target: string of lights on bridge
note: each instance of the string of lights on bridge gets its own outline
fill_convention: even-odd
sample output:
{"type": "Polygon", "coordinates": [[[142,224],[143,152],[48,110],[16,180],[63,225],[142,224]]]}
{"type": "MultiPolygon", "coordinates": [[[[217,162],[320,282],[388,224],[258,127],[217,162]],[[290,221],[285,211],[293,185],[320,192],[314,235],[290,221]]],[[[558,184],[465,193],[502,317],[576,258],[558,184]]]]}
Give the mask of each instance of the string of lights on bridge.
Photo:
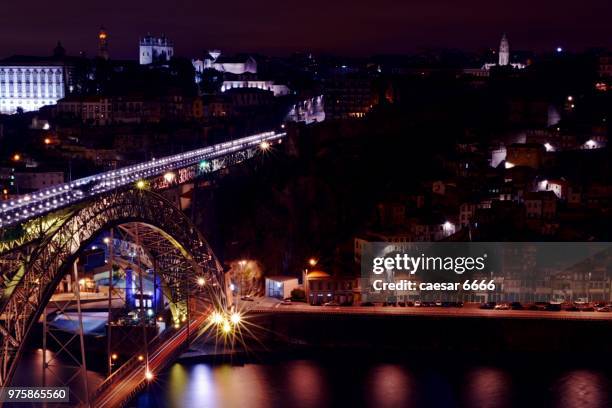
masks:
{"type": "Polygon", "coordinates": [[[162,176],[168,181],[172,181],[174,171],[197,164],[205,167],[209,161],[230,154],[249,149],[257,146],[264,151],[269,149],[272,143],[279,142],[286,136],[286,132],[279,132],[269,131],[230,141],[158,159],[98,174],[50,187],[1,204],[0,209],[0,227],[5,227],[32,219],[53,211],[118,188],[136,184],[137,189],[146,187],[145,179],[162,176]]]}

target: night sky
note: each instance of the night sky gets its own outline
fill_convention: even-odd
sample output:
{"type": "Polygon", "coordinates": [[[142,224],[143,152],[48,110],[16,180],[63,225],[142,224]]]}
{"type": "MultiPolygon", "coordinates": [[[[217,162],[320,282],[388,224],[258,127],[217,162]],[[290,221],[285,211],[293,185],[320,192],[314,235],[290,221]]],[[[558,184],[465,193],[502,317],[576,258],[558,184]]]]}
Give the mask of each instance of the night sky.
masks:
{"type": "Polygon", "coordinates": [[[111,57],[137,59],[137,39],[148,32],[155,34],[164,33],[174,41],[176,54],[184,56],[199,55],[202,49],[218,48],[226,52],[259,52],[281,55],[303,50],[362,56],[379,53],[405,53],[427,48],[457,48],[476,51],[489,47],[497,47],[502,32],[507,32],[513,49],[544,51],[560,45],[570,49],[581,49],[591,46],[612,46],[612,1],[608,0],[474,0],[470,1],[448,0],[378,0],[374,1],[354,0],[232,0],[228,1],[180,0],[81,0],[29,1],[3,0],[0,12],[0,58],[15,54],[45,55],[50,53],[57,40],[61,40],[68,53],[74,55],[83,50],[95,56],[97,30],[103,24],[109,32],[111,57]]]}

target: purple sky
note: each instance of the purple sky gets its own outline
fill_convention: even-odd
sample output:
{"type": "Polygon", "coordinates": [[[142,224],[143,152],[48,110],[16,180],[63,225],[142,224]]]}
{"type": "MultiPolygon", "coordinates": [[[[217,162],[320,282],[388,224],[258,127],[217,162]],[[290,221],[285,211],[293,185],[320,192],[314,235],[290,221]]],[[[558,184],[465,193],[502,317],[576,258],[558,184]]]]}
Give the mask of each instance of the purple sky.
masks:
{"type": "Polygon", "coordinates": [[[293,51],[310,50],[352,55],[408,52],[428,47],[447,47],[477,50],[487,47],[496,47],[502,32],[507,31],[512,49],[548,50],[559,45],[572,49],[580,49],[590,46],[612,46],[612,0],[559,1],[549,0],[474,0],[467,2],[452,0],[311,0],[307,1],[279,0],[243,0],[221,1],[187,0],[106,0],[102,1],[82,0],[29,1],[3,0],[0,15],[0,58],[17,53],[47,55],[60,39],[70,55],[82,50],[93,56],[96,51],[96,33],[101,24],[109,30],[111,57],[136,59],[138,37],[148,33],[164,33],[173,40],[177,55],[191,56],[204,49],[218,48],[227,52],[241,51],[286,54],[293,51]]]}

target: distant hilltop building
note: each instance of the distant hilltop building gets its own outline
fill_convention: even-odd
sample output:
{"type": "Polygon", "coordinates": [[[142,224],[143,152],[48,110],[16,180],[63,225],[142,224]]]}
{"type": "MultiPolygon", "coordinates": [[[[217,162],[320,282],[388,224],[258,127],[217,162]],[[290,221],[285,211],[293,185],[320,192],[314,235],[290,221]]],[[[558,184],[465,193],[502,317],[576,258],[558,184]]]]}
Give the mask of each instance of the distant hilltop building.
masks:
{"type": "Polygon", "coordinates": [[[500,43],[498,55],[498,64],[488,63],[484,64],[483,69],[488,71],[491,67],[498,66],[510,66],[516,69],[525,69],[525,64],[517,62],[510,62],[510,48],[508,39],[506,35],[507,34],[503,34],[500,43]]]}
{"type": "Polygon", "coordinates": [[[98,34],[98,56],[103,59],[105,60],[109,60],[108,39],[108,34],[104,27],[101,27],[98,34]]]}
{"type": "Polygon", "coordinates": [[[510,56],[510,52],[509,43],[507,38],[505,34],[504,33],[500,42],[499,52],[499,56],[498,65],[503,66],[505,66],[509,64],[510,56]]]}
{"type": "Polygon", "coordinates": [[[75,84],[75,67],[79,62],[80,58],[66,56],[66,52],[59,41],[51,56],[34,56],[16,55],[0,61],[0,114],[13,114],[21,111],[26,112],[35,111],[46,105],[53,105],[73,89],[75,84]]]}
{"type": "Polygon", "coordinates": [[[250,56],[234,57],[222,57],[221,52],[217,50],[213,50],[208,52],[206,56],[202,59],[192,60],[192,63],[197,73],[202,73],[206,69],[214,69],[220,72],[241,75],[246,73],[257,74],[257,63],[254,58],[250,56]]]}
{"type": "Polygon", "coordinates": [[[160,37],[154,37],[149,34],[140,40],[139,47],[139,55],[140,65],[157,64],[162,64],[170,61],[174,54],[174,47],[172,42],[168,38],[163,35],[160,37]]]}

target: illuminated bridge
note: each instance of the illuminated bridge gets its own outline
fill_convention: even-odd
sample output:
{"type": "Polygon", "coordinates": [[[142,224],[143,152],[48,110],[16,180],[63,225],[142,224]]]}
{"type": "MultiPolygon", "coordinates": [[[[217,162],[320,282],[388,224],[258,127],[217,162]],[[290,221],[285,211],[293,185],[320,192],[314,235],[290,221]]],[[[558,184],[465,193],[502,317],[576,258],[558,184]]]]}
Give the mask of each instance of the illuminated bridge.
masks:
{"type": "Polygon", "coordinates": [[[41,379],[35,386],[70,386],[70,400],[73,405],[111,407],[125,405],[130,397],[176,356],[192,338],[205,332],[214,332],[223,342],[240,327],[240,315],[228,309],[231,302],[221,266],[204,238],[185,213],[162,195],[161,191],[186,183],[191,183],[208,174],[251,158],[283,142],[285,132],[266,132],[103,173],[44,189],[3,204],[0,213],[0,386],[10,386],[18,376],[23,355],[35,348],[41,379]],[[95,276],[78,263],[83,254],[103,249],[104,261],[95,276]],[[91,372],[104,373],[91,380],[91,372]]]}

